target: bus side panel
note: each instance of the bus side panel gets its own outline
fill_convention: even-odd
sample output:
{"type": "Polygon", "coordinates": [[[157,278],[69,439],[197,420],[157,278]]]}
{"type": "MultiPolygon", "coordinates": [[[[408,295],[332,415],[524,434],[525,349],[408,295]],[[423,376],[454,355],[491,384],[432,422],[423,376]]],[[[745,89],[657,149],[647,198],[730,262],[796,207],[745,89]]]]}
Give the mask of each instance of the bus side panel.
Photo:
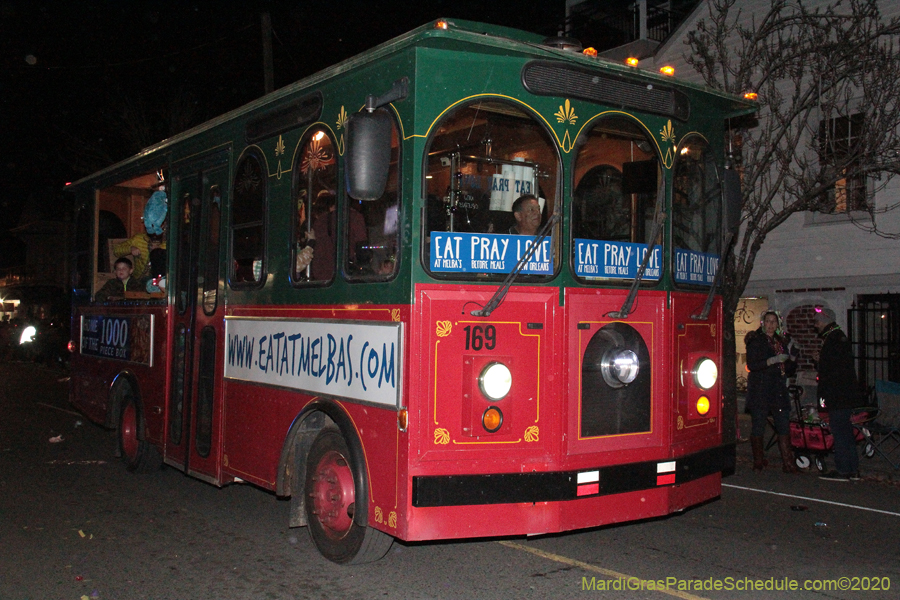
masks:
{"type": "Polygon", "coordinates": [[[118,377],[127,377],[134,381],[143,407],[148,439],[158,445],[163,441],[163,420],[166,384],[167,347],[166,334],[166,308],[162,306],[95,306],[79,308],[74,313],[72,333],[76,348],[71,360],[71,380],[70,397],[73,404],[93,421],[104,425],[109,424],[115,425],[115,415],[110,415],[110,390],[118,377]],[[118,340],[113,339],[114,334],[102,331],[102,322],[127,322],[130,326],[128,335],[121,333],[118,340]],[[94,323],[100,331],[89,331],[93,326],[88,323],[94,323]],[[145,352],[141,347],[152,347],[152,352],[145,352]],[[152,338],[152,346],[146,345],[152,338]]]}

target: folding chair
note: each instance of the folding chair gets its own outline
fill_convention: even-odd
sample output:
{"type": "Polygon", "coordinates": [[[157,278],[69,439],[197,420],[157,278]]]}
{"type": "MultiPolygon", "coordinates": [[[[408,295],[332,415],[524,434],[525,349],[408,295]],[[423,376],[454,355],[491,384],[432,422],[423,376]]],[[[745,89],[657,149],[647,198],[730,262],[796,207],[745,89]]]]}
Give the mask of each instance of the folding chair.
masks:
{"type": "Polygon", "coordinates": [[[892,393],[893,389],[889,389],[888,382],[877,381],[871,397],[877,410],[874,418],[863,423],[854,423],[854,427],[861,433],[865,441],[864,454],[867,458],[871,458],[877,454],[887,462],[895,469],[900,469],[900,435],[900,395],[892,393]],[[878,390],[884,392],[879,395],[878,390]]]}

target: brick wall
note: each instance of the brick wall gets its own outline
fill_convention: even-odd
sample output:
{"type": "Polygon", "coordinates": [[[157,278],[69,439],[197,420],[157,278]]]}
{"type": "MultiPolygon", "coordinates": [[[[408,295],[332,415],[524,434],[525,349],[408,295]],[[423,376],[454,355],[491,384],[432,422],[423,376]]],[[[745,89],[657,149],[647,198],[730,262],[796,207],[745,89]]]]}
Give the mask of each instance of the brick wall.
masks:
{"type": "Polygon", "coordinates": [[[785,318],[785,329],[800,349],[801,354],[798,363],[798,370],[804,370],[815,371],[814,358],[818,353],[821,346],[821,341],[817,336],[817,332],[814,326],[815,305],[802,305],[791,310],[785,318]]]}

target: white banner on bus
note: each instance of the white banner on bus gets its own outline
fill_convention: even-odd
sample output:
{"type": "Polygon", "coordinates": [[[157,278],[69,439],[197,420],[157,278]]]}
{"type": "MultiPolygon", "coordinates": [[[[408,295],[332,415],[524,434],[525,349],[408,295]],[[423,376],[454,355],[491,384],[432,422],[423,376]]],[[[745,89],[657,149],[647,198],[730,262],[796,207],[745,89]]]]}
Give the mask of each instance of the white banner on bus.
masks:
{"type": "Polygon", "coordinates": [[[362,323],[256,318],[226,318],[225,378],[292,388],[314,394],[324,394],[395,406],[399,406],[400,349],[401,323],[362,323]]]}

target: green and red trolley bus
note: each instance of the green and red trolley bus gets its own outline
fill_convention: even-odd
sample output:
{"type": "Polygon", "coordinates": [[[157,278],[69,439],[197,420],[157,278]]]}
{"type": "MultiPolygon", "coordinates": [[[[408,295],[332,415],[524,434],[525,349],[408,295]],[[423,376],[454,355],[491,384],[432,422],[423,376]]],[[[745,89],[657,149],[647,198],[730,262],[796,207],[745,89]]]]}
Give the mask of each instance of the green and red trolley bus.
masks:
{"type": "Polygon", "coordinates": [[[727,228],[725,147],[727,120],[756,110],[743,99],[586,54],[567,41],[471,22],[441,19],[156,145],[70,186],[79,203],[75,249],[71,402],[93,420],[118,431],[119,451],[129,470],[141,472],[168,465],[216,486],[247,482],[291,500],[290,526],[306,526],[321,554],[341,564],[381,558],[393,541],[545,534],[669,514],[719,496],[721,475],[734,465],[734,407],[721,392],[722,312],[713,283],[727,228]],[[142,211],[152,193],[164,190],[168,208],[163,279],[102,301],[94,295],[114,273],[117,246],[143,232],[142,211]],[[527,193],[536,199],[542,224],[532,235],[518,233],[514,201],[527,193]]]}

